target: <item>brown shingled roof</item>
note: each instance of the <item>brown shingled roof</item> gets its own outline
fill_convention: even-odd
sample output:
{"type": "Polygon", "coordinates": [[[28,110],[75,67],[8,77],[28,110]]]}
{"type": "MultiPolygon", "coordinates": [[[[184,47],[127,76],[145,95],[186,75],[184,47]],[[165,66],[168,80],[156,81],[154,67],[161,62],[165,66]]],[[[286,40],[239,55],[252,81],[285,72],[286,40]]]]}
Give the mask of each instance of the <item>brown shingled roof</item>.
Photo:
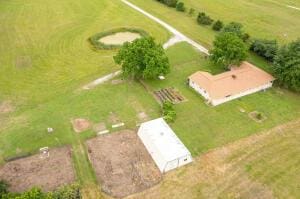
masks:
{"type": "Polygon", "coordinates": [[[211,99],[221,99],[225,97],[230,95],[234,95],[245,91],[251,89],[267,84],[269,82],[274,80],[273,76],[245,61],[238,67],[232,67],[230,71],[226,72],[216,75],[211,75],[210,73],[206,72],[199,71],[191,75],[189,79],[197,84],[202,88],[208,92],[211,99]]]}

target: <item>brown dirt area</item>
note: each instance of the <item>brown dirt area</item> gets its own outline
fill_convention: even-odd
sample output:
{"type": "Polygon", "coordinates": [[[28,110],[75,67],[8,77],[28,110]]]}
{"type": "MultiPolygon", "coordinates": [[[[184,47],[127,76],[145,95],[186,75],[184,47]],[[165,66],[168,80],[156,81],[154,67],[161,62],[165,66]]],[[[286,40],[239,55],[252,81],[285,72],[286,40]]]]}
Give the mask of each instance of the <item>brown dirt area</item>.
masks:
{"type": "Polygon", "coordinates": [[[73,130],[78,133],[85,131],[91,128],[92,124],[90,121],[86,119],[79,118],[77,119],[71,120],[72,126],[73,126],[73,130]]]}
{"type": "Polygon", "coordinates": [[[121,121],[121,120],[117,114],[113,112],[110,112],[108,119],[110,123],[115,124],[122,122],[121,121]]]}
{"type": "Polygon", "coordinates": [[[120,32],[115,34],[106,36],[100,39],[99,41],[105,44],[117,45],[121,45],[125,43],[126,42],[131,42],[135,40],[136,39],[141,38],[141,35],[137,33],[125,32],[120,32]]]}
{"type": "Polygon", "coordinates": [[[102,186],[102,190],[109,195],[116,197],[123,197],[138,192],[142,191],[158,183],[161,179],[161,175],[158,169],[135,132],[128,130],[123,130],[116,133],[104,135],[87,141],[87,143],[89,153],[89,157],[97,176],[102,186]]]}
{"type": "Polygon", "coordinates": [[[14,111],[14,107],[11,103],[10,101],[2,101],[4,102],[0,102],[0,114],[4,114],[9,113],[13,111],[14,111]]]}
{"type": "Polygon", "coordinates": [[[29,157],[23,158],[6,163],[3,167],[0,168],[0,173],[1,179],[7,181],[10,185],[10,191],[15,192],[22,192],[34,186],[40,187],[43,191],[51,191],[59,187],[64,185],[69,184],[75,181],[75,175],[72,163],[71,150],[67,147],[63,147],[61,148],[51,149],[50,154],[48,158],[41,158],[39,154],[34,155],[29,157]]]}
{"type": "MultiPolygon", "coordinates": [[[[274,187],[265,184],[251,177],[245,170],[245,162],[252,158],[256,158],[261,156],[261,154],[256,152],[261,150],[261,148],[274,146],[269,141],[274,139],[275,136],[279,141],[283,138],[279,136],[289,136],[284,134],[292,129],[294,130],[292,131],[300,136],[300,119],[295,121],[282,125],[276,127],[268,131],[250,136],[227,145],[213,150],[199,157],[195,158],[193,163],[170,172],[166,173],[162,182],[155,186],[143,192],[132,195],[127,198],[142,199],[153,198],[158,199],[162,198],[183,199],[199,199],[203,198],[207,199],[226,198],[233,198],[254,199],[252,198],[268,199],[277,198],[274,194],[274,187]]],[[[281,183],[278,191],[284,190],[281,183]]],[[[286,198],[295,198],[290,195],[286,198]]]]}
{"type": "Polygon", "coordinates": [[[150,118],[146,112],[145,111],[144,107],[142,105],[137,99],[133,98],[128,100],[130,101],[130,104],[133,107],[137,114],[137,118],[138,118],[137,124],[139,124],[143,122],[149,121],[150,119],[150,118]]]}
{"type": "Polygon", "coordinates": [[[16,58],[16,64],[15,62],[16,68],[17,68],[21,69],[29,67],[31,67],[32,63],[31,58],[30,56],[20,56],[16,58]]]}
{"type": "Polygon", "coordinates": [[[106,130],[106,126],[104,122],[102,122],[100,123],[94,124],[93,129],[96,133],[106,130]]]}
{"type": "Polygon", "coordinates": [[[115,79],[111,81],[111,84],[116,85],[124,83],[124,80],[120,79],[115,79]]]}

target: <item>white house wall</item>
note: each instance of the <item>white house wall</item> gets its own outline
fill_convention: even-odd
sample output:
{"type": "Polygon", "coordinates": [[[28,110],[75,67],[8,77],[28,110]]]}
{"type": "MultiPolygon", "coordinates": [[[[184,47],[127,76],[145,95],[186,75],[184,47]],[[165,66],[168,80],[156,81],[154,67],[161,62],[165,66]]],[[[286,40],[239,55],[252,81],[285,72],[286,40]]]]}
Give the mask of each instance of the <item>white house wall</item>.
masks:
{"type": "Polygon", "coordinates": [[[178,163],[178,167],[183,166],[191,162],[192,162],[192,158],[191,155],[187,155],[187,156],[179,158],[178,163]]]}
{"type": "Polygon", "coordinates": [[[258,92],[262,90],[268,89],[268,88],[272,87],[272,82],[269,83],[256,88],[248,90],[244,92],[228,97],[220,99],[215,100],[211,100],[211,104],[214,106],[216,106],[229,101],[245,96],[251,94],[258,92]]]}
{"type": "Polygon", "coordinates": [[[204,97],[207,101],[208,100],[210,99],[208,92],[207,94],[207,91],[206,91],[200,87],[195,83],[193,81],[189,80],[189,86],[191,87],[204,97]]]}

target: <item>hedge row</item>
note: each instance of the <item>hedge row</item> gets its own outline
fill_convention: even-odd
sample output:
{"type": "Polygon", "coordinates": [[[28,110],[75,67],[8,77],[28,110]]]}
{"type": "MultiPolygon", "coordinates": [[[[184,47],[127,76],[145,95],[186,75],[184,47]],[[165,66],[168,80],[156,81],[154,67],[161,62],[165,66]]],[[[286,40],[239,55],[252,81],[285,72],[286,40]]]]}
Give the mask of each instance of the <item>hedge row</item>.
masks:
{"type": "Polygon", "coordinates": [[[107,36],[115,34],[121,32],[128,32],[137,33],[141,35],[142,37],[146,37],[149,36],[147,32],[141,29],[134,28],[130,28],[122,27],[123,28],[119,28],[113,29],[103,32],[98,33],[92,36],[88,39],[89,41],[92,45],[95,51],[96,50],[107,50],[116,49],[122,46],[120,45],[113,45],[107,44],[100,42],[100,39],[107,36]]]}

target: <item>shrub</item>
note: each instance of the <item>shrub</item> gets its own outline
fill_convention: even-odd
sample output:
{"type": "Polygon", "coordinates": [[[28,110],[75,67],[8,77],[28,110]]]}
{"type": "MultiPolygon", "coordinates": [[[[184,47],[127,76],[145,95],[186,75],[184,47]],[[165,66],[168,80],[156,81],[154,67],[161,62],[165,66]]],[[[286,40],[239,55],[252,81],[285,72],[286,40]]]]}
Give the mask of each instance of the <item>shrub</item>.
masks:
{"type": "Polygon", "coordinates": [[[268,40],[256,39],[251,43],[250,50],[254,52],[258,55],[263,57],[269,61],[273,61],[274,58],[278,50],[278,45],[276,40],[268,40]]]}
{"type": "Polygon", "coordinates": [[[245,42],[249,40],[250,39],[250,35],[248,33],[244,33],[242,36],[242,40],[245,42]]]}
{"type": "Polygon", "coordinates": [[[198,14],[197,21],[198,23],[202,25],[210,25],[212,24],[214,20],[212,19],[203,12],[201,12],[198,14]]]}
{"type": "Polygon", "coordinates": [[[75,184],[71,185],[64,186],[55,191],[51,192],[46,192],[48,193],[43,192],[40,188],[37,188],[35,187],[22,193],[11,193],[7,192],[2,194],[2,196],[0,192],[0,198],[3,199],[80,199],[82,198],[80,190],[79,185],[75,184]]]}
{"type": "Polygon", "coordinates": [[[295,91],[300,92],[300,39],[296,40],[298,41],[291,42],[290,44],[285,45],[279,49],[275,57],[274,58],[274,72],[280,84],[286,87],[295,91]]]}
{"type": "Polygon", "coordinates": [[[176,113],[172,103],[169,101],[165,101],[163,104],[162,109],[163,117],[166,121],[166,122],[170,123],[168,122],[174,122],[176,118],[176,113]]]}
{"type": "Polygon", "coordinates": [[[176,9],[177,11],[184,12],[185,10],[185,6],[183,2],[178,2],[176,5],[176,9]]]}
{"type": "Polygon", "coordinates": [[[8,193],[8,185],[5,181],[1,180],[0,181],[0,199],[1,197],[1,196],[8,193]]]}
{"type": "Polygon", "coordinates": [[[243,27],[244,26],[240,23],[236,22],[232,22],[228,24],[223,28],[223,32],[228,32],[233,33],[235,34],[245,42],[246,41],[250,38],[250,35],[249,34],[244,32],[243,27]]]}
{"type": "Polygon", "coordinates": [[[174,7],[175,8],[177,4],[178,0],[163,0],[162,2],[168,6],[170,7],[174,7]]]}
{"type": "Polygon", "coordinates": [[[262,113],[257,113],[256,116],[257,119],[260,120],[263,118],[262,113]]]}
{"type": "Polygon", "coordinates": [[[190,8],[188,14],[191,16],[193,16],[195,12],[195,9],[194,8],[190,8]]]}
{"type": "Polygon", "coordinates": [[[213,24],[212,29],[216,31],[220,31],[223,27],[224,25],[222,24],[224,23],[219,20],[218,20],[213,24]]]}

